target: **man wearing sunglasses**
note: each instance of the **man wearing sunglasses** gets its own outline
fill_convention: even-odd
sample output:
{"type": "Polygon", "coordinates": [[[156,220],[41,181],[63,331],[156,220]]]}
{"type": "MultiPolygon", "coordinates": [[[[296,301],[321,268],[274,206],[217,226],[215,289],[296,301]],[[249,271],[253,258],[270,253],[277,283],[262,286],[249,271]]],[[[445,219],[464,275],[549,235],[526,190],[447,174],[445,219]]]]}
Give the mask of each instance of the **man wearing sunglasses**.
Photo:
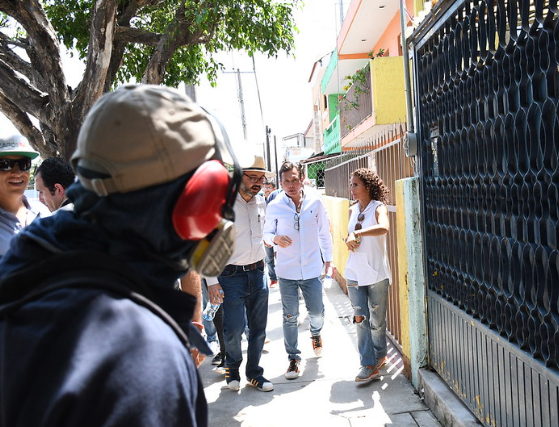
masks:
{"type": "Polygon", "coordinates": [[[50,212],[41,203],[27,199],[24,193],[29,183],[32,160],[40,154],[31,148],[24,137],[16,135],[0,139],[0,257],[6,253],[10,245],[11,239],[23,228],[37,218],[49,216],[50,212]]]}
{"type": "Polygon", "coordinates": [[[223,321],[226,359],[225,360],[226,382],[229,389],[236,392],[240,389],[240,366],[243,360],[242,351],[242,335],[245,330],[245,317],[248,322],[249,333],[245,374],[249,385],[260,391],[267,392],[274,390],[273,384],[263,376],[264,370],[259,364],[266,336],[269,291],[264,278],[264,257],[263,230],[266,206],[264,198],[259,193],[267,177],[274,176],[271,172],[267,171],[262,156],[255,155],[252,165],[243,165],[243,176],[234,207],[236,220],[235,227],[236,234],[234,251],[223,271],[219,277],[207,277],[209,299],[214,304],[223,302],[223,321]]]}
{"type": "Polygon", "coordinates": [[[266,243],[275,245],[277,254],[276,263],[276,270],[282,302],[284,342],[289,361],[289,365],[285,375],[286,379],[296,379],[299,375],[299,364],[301,360],[301,353],[298,346],[299,288],[302,292],[310,319],[310,327],[312,347],[316,356],[320,356],[322,351],[321,331],[324,323],[324,307],[322,297],[322,284],[320,278],[323,269],[329,271],[333,257],[333,248],[329,221],[322,199],[314,190],[304,188],[303,183],[305,178],[302,166],[288,161],[283,163],[280,169],[280,180],[283,191],[268,205],[264,233],[264,239],[266,243]]]}

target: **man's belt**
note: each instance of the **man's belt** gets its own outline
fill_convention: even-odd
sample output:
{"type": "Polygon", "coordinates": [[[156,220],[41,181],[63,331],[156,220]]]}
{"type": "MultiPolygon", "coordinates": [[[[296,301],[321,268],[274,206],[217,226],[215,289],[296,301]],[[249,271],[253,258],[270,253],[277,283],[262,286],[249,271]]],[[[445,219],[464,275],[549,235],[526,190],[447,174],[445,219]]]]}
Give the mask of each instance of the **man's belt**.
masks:
{"type": "Polygon", "coordinates": [[[226,265],[225,269],[223,270],[236,271],[251,271],[264,266],[264,262],[265,261],[261,260],[254,263],[246,265],[226,265]]]}

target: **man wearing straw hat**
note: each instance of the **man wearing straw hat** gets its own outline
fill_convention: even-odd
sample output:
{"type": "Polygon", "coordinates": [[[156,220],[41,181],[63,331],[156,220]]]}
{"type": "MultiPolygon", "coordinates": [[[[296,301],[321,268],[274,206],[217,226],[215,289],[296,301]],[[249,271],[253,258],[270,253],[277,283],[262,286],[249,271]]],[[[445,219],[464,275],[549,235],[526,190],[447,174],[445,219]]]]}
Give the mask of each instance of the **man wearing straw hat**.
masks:
{"type": "Polygon", "coordinates": [[[245,311],[249,331],[246,367],[245,371],[248,385],[265,392],[273,390],[273,384],[263,376],[263,368],[259,364],[266,336],[269,291],[264,277],[264,261],[265,253],[263,241],[263,232],[266,204],[264,199],[259,193],[267,177],[274,175],[265,168],[263,157],[256,155],[251,165],[243,165],[243,176],[234,207],[236,220],[235,227],[236,234],[234,252],[219,278],[206,278],[209,291],[209,298],[212,303],[223,303],[223,317],[226,359],[226,381],[230,390],[237,392],[240,388],[240,378],[239,369],[243,359],[241,345],[242,335],[245,330],[245,311]]]}

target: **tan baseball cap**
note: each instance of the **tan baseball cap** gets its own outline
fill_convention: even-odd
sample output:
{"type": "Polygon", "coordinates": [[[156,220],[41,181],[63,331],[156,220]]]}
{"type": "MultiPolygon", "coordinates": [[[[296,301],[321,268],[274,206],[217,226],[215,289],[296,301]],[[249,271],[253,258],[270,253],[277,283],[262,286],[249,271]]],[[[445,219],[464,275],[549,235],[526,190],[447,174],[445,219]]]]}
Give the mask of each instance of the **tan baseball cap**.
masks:
{"type": "Polygon", "coordinates": [[[71,161],[84,187],[102,196],[117,192],[124,193],[172,181],[196,168],[213,157],[233,165],[234,160],[226,157],[229,153],[224,142],[226,136],[214,119],[185,94],[175,89],[153,85],[126,85],[101,97],[94,105],[87,115],[79,133],[76,150],[72,156],[71,161]],[[102,177],[89,178],[80,173],[84,169],[96,172],[102,177]]]}

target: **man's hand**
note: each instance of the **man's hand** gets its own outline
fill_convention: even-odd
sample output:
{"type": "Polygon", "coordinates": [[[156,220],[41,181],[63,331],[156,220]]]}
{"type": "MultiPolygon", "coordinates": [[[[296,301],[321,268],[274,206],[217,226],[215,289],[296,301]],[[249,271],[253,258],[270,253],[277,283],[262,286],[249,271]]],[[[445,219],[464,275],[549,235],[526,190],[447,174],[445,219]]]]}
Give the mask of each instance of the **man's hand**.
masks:
{"type": "Polygon", "coordinates": [[[289,236],[285,235],[276,235],[273,240],[275,244],[283,248],[290,246],[292,244],[292,240],[289,236]]]}
{"type": "Polygon", "coordinates": [[[209,301],[213,304],[219,304],[223,303],[224,294],[221,286],[218,282],[217,284],[209,285],[208,288],[208,295],[209,301]]]}
{"type": "MultiPolygon", "coordinates": [[[[205,354],[200,353],[198,349],[192,346],[191,351],[190,351],[196,366],[197,367],[199,367],[206,358],[205,354]]],[[[206,334],[204,330],[204,328],[202,324],[197,322],[192,322],[194,326],[198,327],[197,328],[204,338],[206,338],[206,334]]]]}

